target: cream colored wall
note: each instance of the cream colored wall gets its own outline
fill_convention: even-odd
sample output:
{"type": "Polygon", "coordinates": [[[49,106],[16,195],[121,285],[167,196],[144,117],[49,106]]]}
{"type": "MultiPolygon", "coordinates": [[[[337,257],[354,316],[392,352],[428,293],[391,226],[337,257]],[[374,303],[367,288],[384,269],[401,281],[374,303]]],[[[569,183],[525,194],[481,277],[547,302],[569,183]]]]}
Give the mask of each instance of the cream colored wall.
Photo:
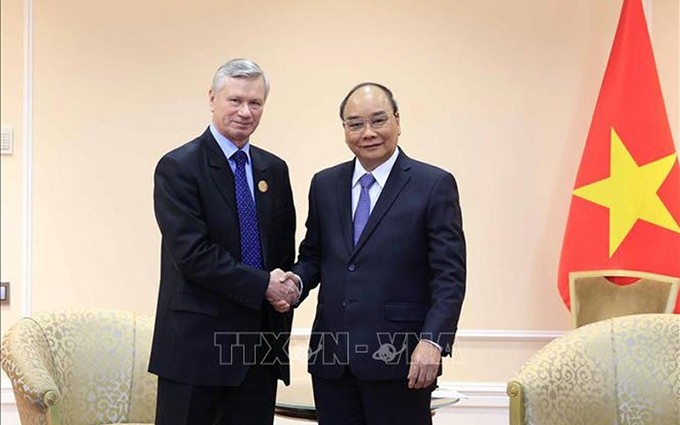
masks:
{"type": "MultiPolygon", "coordinates": [[[[34,0],[35,35],[32,312],[71,306],[106,306],[153,313],[157,294],[159,237],[152,212],[152,172],[161,154],[199,134],[209,122],[206,93],[214,69],[227,58],[243,56],[256,60],[270,76],[273,88],[254,142],[281,155],[289,162],[299,216],[298,242],[302,238],[308,185],[314,171],[350,158],[337,115],[337,105],[352,84],[370,79],[391,86],[400,104],[402,129],[401,145],[410,156],[444,167],[456,175],[460,188],[468,246],[468,292],[460,325],[462,330],[558,331],[570,328],[569,315],[557,296],[555,278],[570,195],[622,4],[611,0],[368,1],[314,2],[300,0],[232,2],[201,0],[190,2],[110,2],[34,0]]],[[[458,339],[456,356],[446,367],[446,379],[467,382],[504,382],[545,340],[482,337],[458,339]]],[[[653,41],[673,134],[677,144],[679,125],[679,12],[677,0],[653,0],[653,41]]],[[[20,127],[21,1],[3,0],[2,123],[20,127]]],[[[2,192],[3,247],[20,248],[20,209],[5,197],[20,199],[21,154],[3,159],[2,192]]],[[[3,309],[3,330],[18,317],[19,256],[3,248],[3,275],[13,280],[12,305],[3,309]]],[[[298,310],[295,327],[310,328],[314,301],[298,310]]]]}
{"type": "Polygon", "coordinates": [[[4,282],[10,282],[10,303],[0,305],[1,318],[0,329],[4,333],[7,328],[21,316],[21,299],[23,294],[22,257],[22,232],[23,218],[22,214],[23,172],[23,157],[22,142],[24,134],[22,113],[23,109],[23,2],[19,0],[1,0],[0,5],[0,91],[1,95],[0,110],[2,126],[13,127],[15,144],[13,155],[0,155],[0,279],[4,282]]]}

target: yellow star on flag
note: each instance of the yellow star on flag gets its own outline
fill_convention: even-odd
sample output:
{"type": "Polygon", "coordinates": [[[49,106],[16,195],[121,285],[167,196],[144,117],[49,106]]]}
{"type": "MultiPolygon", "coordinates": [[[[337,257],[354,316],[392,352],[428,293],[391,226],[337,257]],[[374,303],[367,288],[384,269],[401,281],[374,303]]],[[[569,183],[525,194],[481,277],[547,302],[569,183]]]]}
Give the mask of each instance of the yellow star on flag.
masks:
{"type": "Polygon", "coordinates": [[[676,160],[675,153],[641,166],[637,164],[619,137],[614,128],[611,128],[610,177],[578,188],[573,191],[574,195],[609,209],[609,257],[611,258],[638,220],[642,220],[680,234],[680,227],[671,214],[657,193],[670,172],[676,160]]]}

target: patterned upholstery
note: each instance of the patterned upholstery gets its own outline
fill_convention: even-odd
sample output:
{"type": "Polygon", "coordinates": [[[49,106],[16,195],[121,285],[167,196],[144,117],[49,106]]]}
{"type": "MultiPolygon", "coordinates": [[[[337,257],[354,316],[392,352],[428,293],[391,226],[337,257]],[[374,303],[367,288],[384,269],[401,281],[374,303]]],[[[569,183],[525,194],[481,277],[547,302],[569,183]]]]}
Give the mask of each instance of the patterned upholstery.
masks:
{"type": "Polygon", "coordinates": [[[40,424],[65,425],[131,423],[153,423],[155,413],[156,377],[147,372],[153,322],[151,317],[135,313],[112,310],[73,309],[49,312],[22,319],[8,330],[2,341],[2,367],[11,380],[22,425],[40,424]]]}
{"type": "Polygon", "coordinates": [[[536,353],[521,369],[517,375],[508,385],[510,400],[510,425],[604,425],[678,425],[680,421],[680,316],[667,314],[641,314],[614,318],[586,325],[554,340],[536,353]]]}

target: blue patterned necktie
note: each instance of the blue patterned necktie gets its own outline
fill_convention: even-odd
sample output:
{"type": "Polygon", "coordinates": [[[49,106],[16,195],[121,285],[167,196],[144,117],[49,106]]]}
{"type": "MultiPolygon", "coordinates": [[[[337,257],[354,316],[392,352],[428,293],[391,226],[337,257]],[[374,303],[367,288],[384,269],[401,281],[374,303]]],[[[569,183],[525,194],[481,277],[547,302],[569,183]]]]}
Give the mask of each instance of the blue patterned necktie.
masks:
{"type": "Polygon", "coordinates": [[[236,162],[235,172],[235,191],[239,222],[241,246],[241,262],[256,268],[262,268],[261,250],[259,230],[255,205],[252,194],[247,181],[245,168],[248,158],[244,151],[239,150],[232,155],[232,158],[236,162]]]}
{"type": "Polygon", "coordinates": [[[356,245],[367,223],[370,213],[370,198],[369,191],[371,186],[375,183],[375,179],[370,173],[366,173],[358,180],[361,187],[361,190],[354,218],[354,245],[356,245]]]}

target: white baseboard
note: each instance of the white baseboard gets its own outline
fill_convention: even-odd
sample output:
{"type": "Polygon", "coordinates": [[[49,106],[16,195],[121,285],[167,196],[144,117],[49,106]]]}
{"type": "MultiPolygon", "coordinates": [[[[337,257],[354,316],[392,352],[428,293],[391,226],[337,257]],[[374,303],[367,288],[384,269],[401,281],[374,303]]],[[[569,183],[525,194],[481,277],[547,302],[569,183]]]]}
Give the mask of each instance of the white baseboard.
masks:
{"type": "MultiPolygon", "coordinates": [[[[433,425],[446,425],[454,423],[461,425],[506,425],[509,420],[509,400],[505,393],[506,383],[472,383],[440,382],[440,388],[451,388],[463,396],[459,402],[454,405],[442,408],[433,416],[433,425]]],[[[20,419],[10,381],[3,377],[0,392],[1,405],[0,414],[2,425],[20,425],[20,419]]],[[[274,425],[294,425],[298,423],[285,418],[275,417],[274,425]]]]}
{"type": "MultiPolygon", "coordinates": [[[[484,383],[454,382],[447,381],[443,382],[439,382],[440,389],[452,389],[460,393],[463,397],[455,407],[486,408],[498,408],[507,409],[509,405],[509,400],[505,392],[506,388],[506,383],[484,383]]],[[[0,401],[3,406],[11,406],[15,405],[15,400],[10,380],[3,377],[0,389],[0,401]]]]}
{"type": "Polygon", "coordinates": [[[0,422],[3,425],[21,425],[19,416],[10,380],[3,373],[0,382],[0,422]]]}
{"type": "Polygon", "coordinates": [[[0,404],[5,405],[14,405],[16,404],[14,395],[10,380],[4,376],[0,382],[0,404]]]}
{"type": "Polygon", "coordinates": [[[465,396],[454,406],[459,407],[479,408],[508,409],[509,405],[509,399],[506,393],[506,383],[481,383],[457,382],[439,381],[439,388],[451,388],[465,396]]]}

